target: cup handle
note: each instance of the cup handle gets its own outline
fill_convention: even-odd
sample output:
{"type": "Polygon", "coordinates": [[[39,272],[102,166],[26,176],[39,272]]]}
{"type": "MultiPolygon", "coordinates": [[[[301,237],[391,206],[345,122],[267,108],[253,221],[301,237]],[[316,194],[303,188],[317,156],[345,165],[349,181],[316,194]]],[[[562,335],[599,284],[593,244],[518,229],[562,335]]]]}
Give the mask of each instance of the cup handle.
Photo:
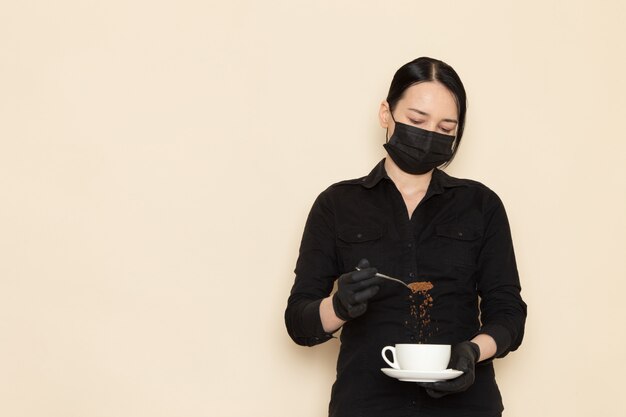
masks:
{"type": "Polygon", "coordinates": [[[391,346],[387,346],[383,348],[381,353],[383,358],[388,365],[395,369],[400,369],[398,362],[397,364],[395,347],[391,346]],[[387,350],[392,352],[393,362],[389,361],[389,360],[386,355],[387,350]]]}

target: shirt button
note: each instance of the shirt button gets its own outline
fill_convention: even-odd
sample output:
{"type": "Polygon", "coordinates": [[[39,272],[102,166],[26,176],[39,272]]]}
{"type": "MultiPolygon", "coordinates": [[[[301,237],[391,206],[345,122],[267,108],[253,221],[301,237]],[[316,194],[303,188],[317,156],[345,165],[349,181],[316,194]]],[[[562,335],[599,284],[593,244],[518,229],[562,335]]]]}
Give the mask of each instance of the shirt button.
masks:
{"type": "Polygon", "coordinates": [[[360,232],[358,235],[357,233],[357,238],[360,238],[358,239],[362,238],[362,234],[360,232]]]}
{"type": "Polygon", "coordinates": [[[411,278],[415,277],[415,273],[414,272],[410,272],[409,275],[411,278]]]}
{"type": "Polygon", "coordinates": [[[463,236],[463,232],[458,232],[458,236],[461,237],[463,236]]]}
{"type": "Polygon", "coordinates": [[[408,243],[408,247],[411,248],[413,247],[413,244],[412,243],[408,243]]]}
{"type": "Polygon", "coordinates": [[[411,403],[414,407],[415,406],[417,405],[417,401],[416,400],[412,400],[411,403]]]}
{"type": "Polygon", "coordinates": [[[412,341],[415,341],[416,337],[413,335],[412,335],[408,338],[412,341]]]}

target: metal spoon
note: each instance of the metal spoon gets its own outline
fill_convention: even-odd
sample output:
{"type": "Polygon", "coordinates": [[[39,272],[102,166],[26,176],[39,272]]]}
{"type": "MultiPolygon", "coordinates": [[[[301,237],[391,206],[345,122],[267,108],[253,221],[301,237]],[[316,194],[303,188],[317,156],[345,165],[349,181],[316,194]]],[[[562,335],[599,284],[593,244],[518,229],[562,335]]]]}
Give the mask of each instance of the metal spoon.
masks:
{"type": "MultiPolygon", "coordinates": [[[[383,274],[377,273],[376,272],[375,276],[385,279],[397,282],[403,285],[408,288],[412,291],[411,287],[407,284],[401,280],[396,278],[391,277],[383,274]]],[[[355,269],[358,271],[362,270],[361,269],[357,267],[355,269]]]]}

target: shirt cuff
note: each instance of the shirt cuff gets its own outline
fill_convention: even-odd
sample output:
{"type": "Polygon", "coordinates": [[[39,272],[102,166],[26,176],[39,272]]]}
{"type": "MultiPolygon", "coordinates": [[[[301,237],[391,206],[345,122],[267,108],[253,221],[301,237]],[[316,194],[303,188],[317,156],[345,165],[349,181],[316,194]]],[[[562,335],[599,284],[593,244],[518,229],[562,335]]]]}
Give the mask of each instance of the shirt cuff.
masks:
{"type": "Polygon", "coordinates": [[[505,356],[512,342],[512,338],[510,333],[508,329],[504,326],[499,324],[485,324],[480,330],[477,334],[486,334],[492,337],[496,343],[497,349],[494,358],[499,358],[505,356]]]}
{"type": "Polygon", "coordinates": [[[306,327],[305,334],[307,335],[305,344],[308,346],[316,345],[324,342],[334,337],[331,333],[327,333],[324,329],[322,324],[319,310],[322,299],[307,303],[302,312],[302,324],[306,327]]]}

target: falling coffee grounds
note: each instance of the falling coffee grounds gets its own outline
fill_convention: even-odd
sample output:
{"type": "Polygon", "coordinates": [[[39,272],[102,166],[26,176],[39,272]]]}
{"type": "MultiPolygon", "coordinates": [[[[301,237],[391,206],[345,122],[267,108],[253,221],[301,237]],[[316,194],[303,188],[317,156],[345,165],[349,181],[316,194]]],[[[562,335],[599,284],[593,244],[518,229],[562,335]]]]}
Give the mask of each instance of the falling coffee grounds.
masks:
{"type": "Polygon", "coordinates": [[[420,282],[415,282],[407,284],[413,293],[409,295],[410,305],[410,318],[411,322],[409,326],[413,334],[417,334],[417,343],[427,343],[429,338],[433,335],[431,318],[430,313],[430,309],[433,304],[433,299],[430,290],[433,289],[433,284],[427,280],[420,282]]]}

